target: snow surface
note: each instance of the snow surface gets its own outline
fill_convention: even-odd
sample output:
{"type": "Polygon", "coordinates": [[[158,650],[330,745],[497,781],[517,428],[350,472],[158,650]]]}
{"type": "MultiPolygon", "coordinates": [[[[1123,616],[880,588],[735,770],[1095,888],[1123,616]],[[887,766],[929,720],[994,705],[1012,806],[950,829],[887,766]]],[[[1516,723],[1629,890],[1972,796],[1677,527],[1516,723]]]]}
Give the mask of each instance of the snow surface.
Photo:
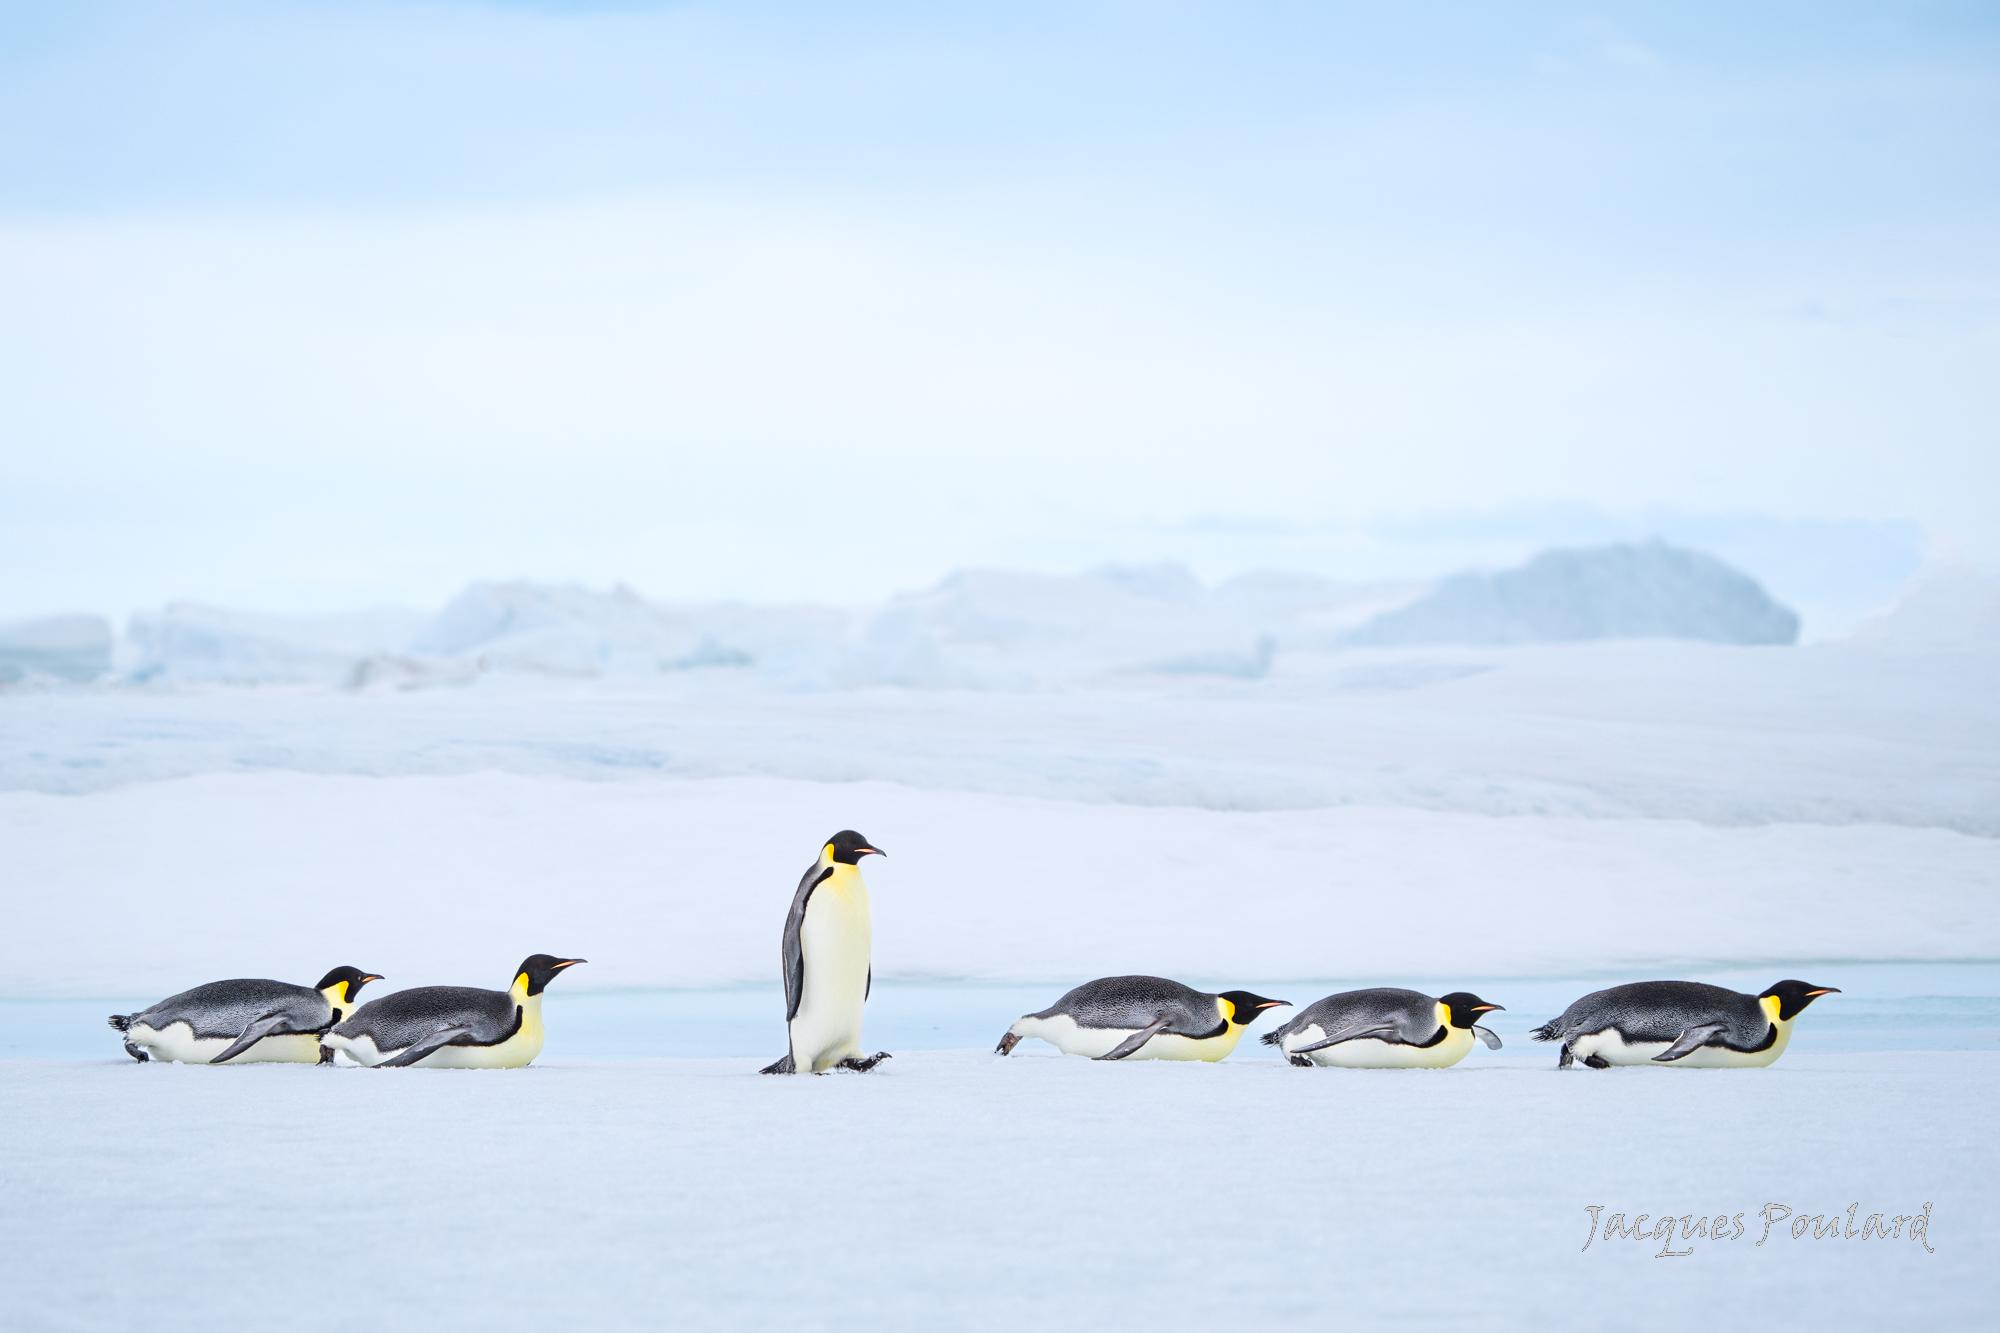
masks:
{"type": "Polygon", "coordinates": [[[0,1281],[10,1330],[137,1328],[1015,1328],[1852,1328],[1984,1326],[2000,1293],[1992,1258],[2000,1238],[1989,1108],[2000,1095],[2000,1054],[1811,1055],[1802,1039],[1780,1064],[1763,1071],[1568,1071],[1473,1059],[1453,1071],[1299,1071],[1274,1062],[1108,1065],[1050,1056],[915,1052],[868,1076],[759,1079],[753,1060],[560,1064],[503,1072],[394,1072],[267,1066],[228,1071],[117,1063],[0,1063],[0,1281]],[[1629,1215],[1745,1213],[1743,1239],[1692,1242],[1693,1255],[1657,1259],[1659,1240],[1586,1242],[1589,1204],[1629,1215]],[[1804,1214],[1933,1213],[1928,1241],[1758,1238],[1767,1202],[1804,1214]]]}
{"type": "Polygon", "coordinates": [[[1253,989],[1285,977],[1502,975],[1792,959],[2000,957],[2000,861],[1994,840],[1947,829],[1872,825],[1719,827],[1683,821],[1509,817],[1365,806],[1254,812],[1099,804],[925,790],[878,782],[827,784],[771,779],[597,782],[498,774],[387,779],[285,773],[233,773],[118,788],[81,798],[0,792],[0,843],[8,848],[15,931],[36,944],[9,959],[7,993],[159,996],[220,975],[314,977],[341,963],[383,973],[389,987],[440,982],[500,985],[520,957],[538,950],[593,960],[578,982],[593,988],[767,982],[775,975],[779,929],[799,873],[832,830],[856,826],[890,854],[870,864],[877,978],[946,977],[1073,983],[1093,976],[1142,971],[1253,989]]]}
{"type": "Polygon", "coordinates": [[[2000,654],[1887,654],[1838,645],[1791,650],[1662,643],[1384,651],[1282,656],[1264,680],[1199,677],[1032,691],[776,691],[726,673],[686,673],[657,682],[486,680],[465,689],[360,695],[318,690],[69,692],[0,698],[0,788],[71,792],[204,772],[276,769],[380,775],[462,773],[486,769],[583,778],[767,776],[834,782],[874,778],[918,787],[1099,802],[1253,811],[1364,804],[1501,814],[1691,819],[1709,823],[1886,823],[2000,832],[2000,654]]]}
{"type": "Polygon", "coordinates": [[[1770,1071],[1554,1073],[1549,1050],[1519,1041],[1534,996],[1583,976],[1807,977],[1868,990],[1872,960],[2000,959],[2000,653],[1978,636],[1938,636],[1962,589],[1858,642],[1793,649],[1673,643],[1334,649],[1368,600],[1277,577],[1204,588],[1164,570],[1123,570],[1073,583],[969,576],[860,621],[748,609],[729,624],[620,596],[492,584],[428,623],[279,626],[184,609],[146,686],[0,694],[0,897],[8,908],[7,1022],[88,1028],[105,1061],[0,1061],[0,1324],[13,1328],[292,1327],[1308,1327],[1972,1326],[1995,1301],[1990,981],[1970,1000],[1854,1013],[1849,1034],[1915,1028],[1955,1053],[1815,1049],[1810,1024],[1770,1071]],[[1266,991],[1299,976],[1416,984],[1536,978],[1501,1050],[1434,1074],[1300,1072],[1251,1047],[1220,1067],[1123,1066],[906,1048],[872,1077],[756,1079],[758,1059],[650,1059],[769,1026],[783,908],[822,836],[854,825],[891,852],[870,868],[881,1028],[905,985],[996,1036],[1025,998],[1122,970],[1266,991]],[[93,1016],[227,974],[310,978],[349,962],[405,984],[497,984],[533,950],[590,957],[565,994],[608,1018],[572,1049],[636,1059],[575,1064],[555,995],[548,1065],[496,1074],[137,1067],[93,1016]],[[1754,1241],[1755,1211],[1770,1200],[1807,1212],[1936,1210],[1931,1243],[1754,1241]],[[1589,1203],[1627,1213],[1748,1212],[1752,1236],[1656,1260],[1657,1243],[1583,1246],[1589,1203]],[[682,1016],[664,1032],[615,1012],[682,1016]]]}

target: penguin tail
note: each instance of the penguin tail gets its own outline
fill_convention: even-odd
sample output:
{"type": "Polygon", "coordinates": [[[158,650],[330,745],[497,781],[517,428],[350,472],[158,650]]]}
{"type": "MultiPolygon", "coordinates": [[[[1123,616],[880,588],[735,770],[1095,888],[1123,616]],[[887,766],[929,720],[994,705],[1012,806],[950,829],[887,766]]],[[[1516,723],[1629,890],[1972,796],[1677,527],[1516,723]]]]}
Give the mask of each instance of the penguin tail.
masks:
{"type": "Polygon", "coordinates": [[[1537,1041],[1553,1041],[1562,1040],[1562,1034],[1557,1028],[1555,1019],[1532,1031],[1531,1036],[1537,1041]]]}
{"type": "Polygon", "coordinates": [[[1280,1031],[1275,1030],[1262,1034],[1260,1039],[1264,1045],[1275,1046],[1281,1045],[1282,1035],[1280,1031]]]}
{"type": "Polygon", "coordinates": [[[132,1015],[114,1014],[107,1017],[107,1023],[112,1029],[122,1032],[129,1030],[132,1019],[132,1015]]]}

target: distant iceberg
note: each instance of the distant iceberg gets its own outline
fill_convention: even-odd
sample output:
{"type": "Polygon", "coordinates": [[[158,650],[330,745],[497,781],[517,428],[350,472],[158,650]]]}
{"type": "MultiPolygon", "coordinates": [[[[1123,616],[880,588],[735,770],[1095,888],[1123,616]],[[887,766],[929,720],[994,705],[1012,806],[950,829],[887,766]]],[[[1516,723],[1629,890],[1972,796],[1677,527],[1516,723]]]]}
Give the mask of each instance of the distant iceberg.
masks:
{"type": "Polygon", "coordinates": [[[1450,577],[1412,604],[1383,613],[1342,637],[1356,645],[1465,644],[1492,645],[1609,639],[1670,638],[1733,644],[1792,644],[1798,639],[1799,616],[1773,599],[1752,577],[1705,553],[1655,542],[1545,551],[1520,568],[1497,573],[1467,573],[1450,577]]]}
{"type": "Polygon", "coordinates": [[[2000,651],[2000,580],[1969,567],[1947,566],[1930,570],[1918,578],[1892,610],[1857,627],[1850,641],[1866,647],[1902,651],[1989,653],[2000,651]]]}
{"type": "Polygon", "coordinates": [[[98,679],[110,669],[114,642],[112,627],[103,617],[88,615],[64,615],[0,624],[0,685],[31,684],[42,680],[81,684],[98,679]]]}
{"type": "Polygon", "coordinates": [[[398,609],[320,616],[245,613],[191,602],[175,602],[156,612],[134,615],[119,651],[119,676],[135,684],[267,685],[272,684],[344,685],[350,681],[358,660],[400,651],[423,618],[421,613],[398,609]]]}
{"type": "MultiPolygon", "coordinates": [[[[1752,579],[1706,554],[1656,543],[1544,552],[1523,568],[1498,574],[1462,574],[1439,583],[1342,581],[1303,573],[1258,572],[1210,584],[1179,564],[1108,566],[1070,575],[971,568],[873,607],[657,603],[628,586],[506,580],[471,582],[434,614],[395,609],[339,617],[252,614],[181,602],[135,618],[110,655],[112,680],[139,685],[308,685],[374,691],[463,685],[496,675],[638,680],[693,676],[785,692],[877,688],[1025,691],[1104,685],[1182,689],[1202,679],[1248,682],[1301,672],[1339,688],[1390,689],[1431,678],[1432,667],[1337,669],[1327,663],[1346,649],[1362,645],[1499,644],[1659,636],[1744,644],[1795,642],[1800,622],[1752,579]]],[[[62,675],[25,647],[0,656],[0,672],[41,672],[37,679],[86,680],[105,673],[107,626],[67,620],[68,629],[37,631],[66,646],[62,675]]]]}
{"type": "Polygon", "coordinates": [[[796,658],[821,658],[839,644],[849,624],[846,613],[825,608],[723,604],[688,606],[654,603],[622,583],[604,591],[577,584],[518,581],[477,581],[464,589],[414,637],[410,650],[420,657],[461,661],[476,670],[576,676],[641,676],[692,670],[763,667],[781,675],[796,658]]]}

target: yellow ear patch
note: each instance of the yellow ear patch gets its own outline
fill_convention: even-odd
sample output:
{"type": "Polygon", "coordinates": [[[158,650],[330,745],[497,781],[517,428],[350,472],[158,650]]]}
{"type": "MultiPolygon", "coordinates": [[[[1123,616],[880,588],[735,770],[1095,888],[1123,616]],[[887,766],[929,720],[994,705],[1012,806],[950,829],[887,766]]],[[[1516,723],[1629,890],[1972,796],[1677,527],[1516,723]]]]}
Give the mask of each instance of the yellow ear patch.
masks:
{"type": "Polygon", "coordinates": [[[517,974],[513,982],[512,989],[526,996],[530,983],[528,974],[524,971],[517,974]]]}
{"type": "Polygon", "coordinates": [[[1760,1003],[1765,1010],[1770,1021],[1774,1024],[1780,1023],[1781,1000],[1777,995],[1761,996],[1760,1003]]]}

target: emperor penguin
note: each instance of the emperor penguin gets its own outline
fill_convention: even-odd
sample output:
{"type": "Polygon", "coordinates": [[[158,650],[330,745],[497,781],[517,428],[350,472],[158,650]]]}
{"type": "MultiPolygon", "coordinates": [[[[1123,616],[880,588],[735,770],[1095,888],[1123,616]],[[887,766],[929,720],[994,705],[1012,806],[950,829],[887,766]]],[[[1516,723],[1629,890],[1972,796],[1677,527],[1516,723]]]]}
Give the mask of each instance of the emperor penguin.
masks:
{"type": "Polygon", "coordinates": [[[1776,1060],[1788,1045],[1794,1019],[1817,998],[1839,990],[1788,978],[1755,996],[1704,983],[1668,980],[1631,983],[1593,992],[1572,1003],[1560,1016],[1534,1031],[1535,1040],[1562,1042],[1558,1068],[1569,1068],[1579,1057],[1587,1067],[1658,1064],[1697,1068],[1768,1066],[1776,1060]]]}
{"type": "Polygon", "coordinates": [[[108,1016],[108,1025],[124,1034],[124,1049],[133,1059],[203,1064],[276,1062],[317,1063],[321,1036],[356,1005],[355,997],[364,985],[381,977],[352,967],[336,967],[312,987],[264,979],[233,979],[207,983],[168,997],[137,1013],[108,1016]]]}
{"type": "Polygon", "coordinates": [[[1289,1004],[1239,989],[1210,994],[1164,978],[1143,975],[1102,978],[1076,986],[1047,1009],[1020,1017],[1000,1040],[995,1053],[1007,1056],[1024,1037],[1040,1038],[1067,1054],[1112,1061],[1131,1058],[1218,1061],[1231,1054],[1246,1028],[1266,1010],[1289,1004]]]}
{"type": "Polygon", "coordinates": [[[1502,1044],[1497,1034],[1475,1022],[1482,1015],[1505,1008],[1462,990],[1437,998],[1409,989],[1373,988],[1338,993],[1319,1000],[1261,1038],[1264,1043],[1278,1047],[1295,1067],[1334,1066],[1349,1068],[1442,1068],[1457,1064],[1472,1049],[1475,1035],[1493,1050],[1502,1044]]]}
{"type": "Polygon", "coordinates": [[[448,986],[419,987],[396,992],[366,1004],[326,1035],[321,1044],[322,1063],[343,1055],[357,1064],[373,1067],[516,1068],[530,1064],[544,1045],[543,990],[558,973],[587,960],[536,954],[524,959],[506,990],[448,986]]]}
{"type": "Polygon", "coordinates": [[[788,1052],[760,1072],[767,1074],[822,1073],[838,1068],[867,1072],[890,1055],[883,1051],[862,1059],[860,1048],[864,1004],[872,989],[871,922],[868,891],[859,869],[860,860],[869,855],[886,855],[856,831],[842,830],[827,840],[799,883],[784,925],[781,954],[787,1010],[788,1052]]]}

